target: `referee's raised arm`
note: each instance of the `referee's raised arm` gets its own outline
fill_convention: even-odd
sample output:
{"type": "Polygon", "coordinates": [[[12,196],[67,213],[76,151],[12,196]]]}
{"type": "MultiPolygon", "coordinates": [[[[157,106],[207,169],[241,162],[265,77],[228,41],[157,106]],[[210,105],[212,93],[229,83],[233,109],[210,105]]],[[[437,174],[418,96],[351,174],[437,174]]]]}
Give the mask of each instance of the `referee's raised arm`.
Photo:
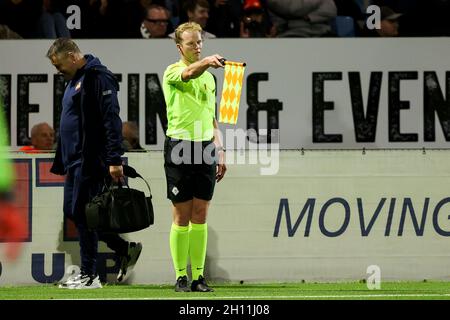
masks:
{"type": "Polygon", "coordinates": [[[189,81],[190,79],[194,79],[200,76],[206,70],[211,67],[215,69],[224,67],[220,60],[224,58],[217,54],[213,54],[215,55],[208,56],[199,61],[198,61],[187,66],[184,70],[182,74],[182,81],[189,81]]]}

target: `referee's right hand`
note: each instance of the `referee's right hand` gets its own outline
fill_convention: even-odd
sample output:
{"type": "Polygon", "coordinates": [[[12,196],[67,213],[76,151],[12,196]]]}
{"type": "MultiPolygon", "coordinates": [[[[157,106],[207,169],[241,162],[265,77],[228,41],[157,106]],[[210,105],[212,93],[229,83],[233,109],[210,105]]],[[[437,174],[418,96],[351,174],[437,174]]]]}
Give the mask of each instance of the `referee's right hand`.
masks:
{"type": "Polygon", "coordinates": [[[208,63],[209,67],[216,68],[214,69],[220,68],[224,68],[224,64],[219,60],[224,59],[223,57],[217,54],[213,54],[215,55],[208,56],[204,58],[208,63]]]}

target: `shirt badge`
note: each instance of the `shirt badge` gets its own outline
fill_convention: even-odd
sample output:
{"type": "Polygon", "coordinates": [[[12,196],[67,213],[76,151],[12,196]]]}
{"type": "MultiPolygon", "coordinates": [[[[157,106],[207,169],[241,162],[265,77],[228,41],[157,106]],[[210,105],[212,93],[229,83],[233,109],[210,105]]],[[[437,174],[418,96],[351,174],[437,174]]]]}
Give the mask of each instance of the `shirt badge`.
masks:
{"type": "Polygon", "coordinates": [[[81,87],[81,81],[80,81],[76,84],[75,89],[77,92],[81,87]]]}

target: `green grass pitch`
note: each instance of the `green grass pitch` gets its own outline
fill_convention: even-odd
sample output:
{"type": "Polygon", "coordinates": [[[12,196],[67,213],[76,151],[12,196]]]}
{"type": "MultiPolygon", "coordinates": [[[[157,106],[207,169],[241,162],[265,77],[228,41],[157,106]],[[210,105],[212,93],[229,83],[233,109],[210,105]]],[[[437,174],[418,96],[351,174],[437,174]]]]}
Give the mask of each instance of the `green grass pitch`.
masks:
{"type": "Polygon", "coordinates": [[[95,299],[142,300],[267,300],[366,300],[372,299],[379,300],[450,300],[450,282],[386,282],[381,284],[381,289],[375,290],[369,290],[365,283],[355,282],[348,283],[272,283],[268,284],[210,283],[216,291],[211,293],[175,293],[172,285],[104,285],[103,289],[85,290],[78,290],[60,289],[55,284],[27,286],[0,286],[0,300],[9,300],[70,299],[95,299]]]}

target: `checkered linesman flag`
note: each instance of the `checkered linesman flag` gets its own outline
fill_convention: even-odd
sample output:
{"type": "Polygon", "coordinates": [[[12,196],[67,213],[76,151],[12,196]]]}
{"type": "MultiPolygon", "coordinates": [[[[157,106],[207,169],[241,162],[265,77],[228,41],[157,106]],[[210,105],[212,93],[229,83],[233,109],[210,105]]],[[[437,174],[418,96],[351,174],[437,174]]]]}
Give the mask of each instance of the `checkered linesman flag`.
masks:
{"type": "Polygon", "coordinates": [[[237,122],[239,110],[239,106],[242,88],[243,77],[246,65],[246,63],[229,61],[225,61],[224,79],[221,100],[219,110],[219,122],[223,123],[232,124],[236,124],[237,122]]]}

